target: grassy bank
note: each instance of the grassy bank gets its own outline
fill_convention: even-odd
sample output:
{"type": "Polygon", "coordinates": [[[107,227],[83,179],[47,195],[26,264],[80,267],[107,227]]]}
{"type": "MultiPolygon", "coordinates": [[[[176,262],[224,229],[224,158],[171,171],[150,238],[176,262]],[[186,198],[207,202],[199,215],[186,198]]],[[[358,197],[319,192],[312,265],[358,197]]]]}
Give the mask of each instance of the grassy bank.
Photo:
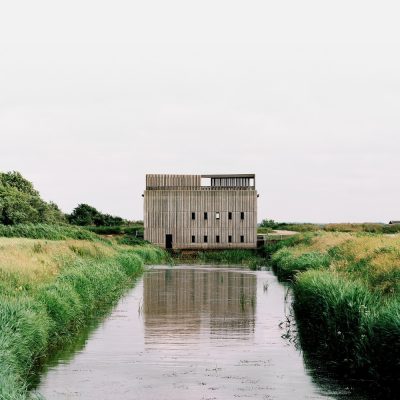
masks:
{"type": "Polygon", "coordinates": [[[258,233],[268,233],[274,230],[284,230],[300,232],[318,232],[322,231],[331,232],[350,232],[354,233],[359,232],[382,234],[400,233],[400,224],[369,223],[332,223],[324,224],[302,223],[291,223],[270,221],[262,222],[258,229],[258,233]]]}
{"type": "Polygon", "coordinates": [[[29,238],[38,239],[57,240],[74,239],[78,240],[99,241],[100,237],[86,229],[75,226],[64,224],[53,225],[49,224],[28,224],[6,225],[0,225],[0,237],[10,237],[29,238]]]}
{"type": "Polygon", "coordinates": [[[193,251],[187,254],[183,253],[176,253],[174,256],[174,260],[179,263],[213,264],[224,265],[239,265],[246,266],[253,270],[259,269],[261,266],[265,265],[265,259],[262,253],[260,253],[255,249],[229,249],[225,250],[193,251]]]}
{"type": "Polygon", "coordinates": [[[133,236],[138,235],[143,237],[144,233],[144,228],[143,224],[136,223],[128,225],[108,226],[88,226],[84,228],[88,230],[97,234],[104,235],[117,235],[128,234],[133,236]]]}
{"type": "Polygon", "coordinates": [[[400,235],[388,235],[320,232],[299,235],[296,240],[277,250],[272,256],[271,260],[279,278],[294,280],[294,307],[299,326],[300,338],[305,348],[330,361],[341,374],[366,379],[383,389],[387,388],[392,389],[399,385],[400,369],[400,235]]]}
{"type": "Polygon", "coordinates": [[[99,241],[72,240],[56,241],[13,238],[0,238],[0,400],[28,399],[27,382],[31,371],[55,348],[70,340],[95,315],[109,308],[142,270],[145,263],[160,263],[165,261],[165,254],[162,250],[149,246],[136,247],[120,246],[99,241]]]}

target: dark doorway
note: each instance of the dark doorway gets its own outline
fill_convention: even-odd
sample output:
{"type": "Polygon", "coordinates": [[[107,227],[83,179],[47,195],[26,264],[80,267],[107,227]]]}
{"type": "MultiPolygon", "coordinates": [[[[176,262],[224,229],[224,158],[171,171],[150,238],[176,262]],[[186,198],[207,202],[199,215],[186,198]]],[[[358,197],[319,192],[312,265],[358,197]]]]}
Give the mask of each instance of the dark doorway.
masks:
{"type": "Polygon", "coordinates": [[[166,234],[166,249],[172,249],[172,242],[173,244],[172,234],[166,234]]]}

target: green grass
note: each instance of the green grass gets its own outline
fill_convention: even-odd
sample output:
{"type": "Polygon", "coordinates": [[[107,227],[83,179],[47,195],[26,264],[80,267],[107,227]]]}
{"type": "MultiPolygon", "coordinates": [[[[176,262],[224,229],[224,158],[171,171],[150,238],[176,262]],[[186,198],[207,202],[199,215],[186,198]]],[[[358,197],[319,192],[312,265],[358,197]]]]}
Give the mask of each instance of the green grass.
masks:
{"type": "Polygon", "coordinates": [[[400,224],[395,224],[391,225],[382,223],[334,223],[324,224],[302,223],[286,223],[272,222],[269,227],[258,227],[258,233],[269,233],[268,229],[275,229],[302,232],[315,232],[319,231],[334,232],[358,232],[379,233],[383,234],[400,233],[400,224]]]}
{"type": "Polygon", "coordinates": [[[399,384],[400,370],[400,302],[398,298],[386,299],[376,293],[372,292],[360,281],[354,281],[328,271],[308,271],[298,275],[294,287],[294,308],[299,324],[302,345],[306,349],[331,361],[340,371],[346,375],[373,381],[382,388],[392,389],[399,384]]]}
{"type": "Polygon", "coordinates": [[[115,239],[118,244],[125,245],[129,245],[133,246],[138,245],[142,245],[149,244],[149,242],[143,239],[132,235],[126,234],[122,236],[115,239]]]}
{"type": "Polygon", "coordinates": [[[283,280],[291,280],[295,274],[311,269],[317,269],[329,267],[330,260],[329,255],[317,252],[310,252],[297,257],[293,256],[291,252],[285,249],[283,249],[272,255],[271,260],[272,264],[279,278],[283,280]]]}
{"type": "Polygon", "coordinates": [[[279,279],[293,280],[294,298],[294,308],[299,328],[300,339],[304,348],[326,361],[344,376],[364,379],[381,390],[391,390],[400,384],[400,236],[364,233],[318,233],[299,235],[296,240],[283,247],[272,249],[271,261],[279,279]]]}
{"type": "Polygon", "coordinates": [[[258,254],[256,250],[248,249],[227,249],[229,250],[211,251],[199,251],[196,256],[196,262],[207,264],[224,264],[245,265],[254,270],[265,264],[265,260],[258,254]]]}
{"type": "Polygon", "coordinates": [[[17,286],[22,279],[18,275],[18,271],[6,272],[2,274],[0,298],[0,400],[20,400],[30,398],[27,385],[29,375],[52,350],[67,342],[97,314],[102,313],[118,300],[124,290],[131,285],[133,279],[141,273],[145,263],[160,263],[165,261],[165,254],[162,250],[149,246],[130,249],[118,248],[110,255],[94,253],[77,254],[73,257],[66,257],[62,262],[59,274],[51,280],[39,280],[29,285],[17,286]]]}
{"type": "Polygon", "coordinates": [[[140,233],[142,237],[143,236],[144,228],[143,224],[137,224],[139,223],[130,225],[110,226],[89,226],[83,227],[86,229],[97,234],[103,235],[122,234],[136,235],[136,233],[140,233]]]}
{"type": "Polygon", "coordinates": [[[93,233],[85,229],[76,226],[68,225],[31,224],[3,225],[0,224],[0,237],[8,237],[31,238],[36,239],[59,240],[72,239],[93,241],[95,240],[99,240],[99,237],[93,233]]]}

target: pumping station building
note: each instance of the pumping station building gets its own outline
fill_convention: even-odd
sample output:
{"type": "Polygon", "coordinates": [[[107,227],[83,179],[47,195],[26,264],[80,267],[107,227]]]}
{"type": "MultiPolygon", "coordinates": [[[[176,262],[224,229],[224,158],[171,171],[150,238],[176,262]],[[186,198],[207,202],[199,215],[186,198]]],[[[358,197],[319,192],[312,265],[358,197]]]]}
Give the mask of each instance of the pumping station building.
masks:
{"type": "Polygon", "coordinates": [[[148,174],[146,178],[146,188],[144,192],[144,238],[154,244],[167,249],[217,249],[240,248],[257,248],[257,192],[255,188],[255,174],[217,175],[186,175],[148,174]]]}

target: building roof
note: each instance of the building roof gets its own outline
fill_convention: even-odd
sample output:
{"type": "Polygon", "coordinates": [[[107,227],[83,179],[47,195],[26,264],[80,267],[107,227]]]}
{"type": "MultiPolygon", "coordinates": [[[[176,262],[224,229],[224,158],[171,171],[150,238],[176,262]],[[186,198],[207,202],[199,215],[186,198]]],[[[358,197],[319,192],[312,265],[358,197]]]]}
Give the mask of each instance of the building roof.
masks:
{"type": "Polygon", "coordinates": [[[255,188],[255,174],[222,174],[200,175],[178,174],[146,174],[146,189],[185,188],[190,189],[197,188],[201,189],[238,188],[240,189],[255,188]]]}
{"type": "Polygon", "coordinates": [[[255,174],[212,174],[210,175],[201,175],[202,178],[255,178],[255,174]]]}

